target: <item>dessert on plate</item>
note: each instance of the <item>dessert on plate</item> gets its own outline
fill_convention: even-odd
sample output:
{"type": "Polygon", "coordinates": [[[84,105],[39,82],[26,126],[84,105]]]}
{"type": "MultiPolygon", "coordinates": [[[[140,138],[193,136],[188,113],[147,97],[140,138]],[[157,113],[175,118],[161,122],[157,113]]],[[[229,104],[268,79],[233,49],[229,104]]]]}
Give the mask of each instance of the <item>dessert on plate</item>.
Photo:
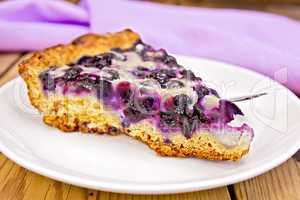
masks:
{"type": "Polygon", "coordinates": [[[117,33],[104,35],[89,34],[78,38],[68,45],[58,45],[36,53],[19,65],[19,73],[27,84],[29,98],[33,106],[41,112],[45,123],[66,132],[77,131],[89,133],[126,134],[143,142],[160,155],[182,157],[194,157],[215,160],[238,160],[249,151],[250,144],[253,138],[253,129],[243,121],[243,112],[233,103],[220,97],[216,90],[206,86],[202,80],[191,71],[178,64],[175,58],[162,49],[157,50],[141,41],[139,35],[129,30],[125,30],[117,33]]]}

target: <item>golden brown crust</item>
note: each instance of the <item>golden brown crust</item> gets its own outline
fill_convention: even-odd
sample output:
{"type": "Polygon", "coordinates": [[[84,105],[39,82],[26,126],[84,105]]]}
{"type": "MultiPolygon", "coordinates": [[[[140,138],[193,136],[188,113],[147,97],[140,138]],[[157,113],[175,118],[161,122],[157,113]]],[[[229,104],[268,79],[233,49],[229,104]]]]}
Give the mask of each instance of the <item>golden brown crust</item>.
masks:
{"type": "Polygon", "coordinates": [[[249,144],[241,144],[235,147],[231,148],[226,147],[218,141],[217,137],[214,137],[213,133],[207,132],[198,132],[193,135],[190,139],[185,138],[182,134],[174,134],[168,138],[168,141],[165,141],[162,133],[157,128],[146,122],[142,122],[130,126],[129,129],[125,130],[126,134],[139,140],[143,142],[148,145],[151,149],[155,150],[158,154],[163,156],[186,157],[193,157],[206,159],[213,160],[231,160],[235,161],[238,160],[249,151],[249,144]]]}
{"type": "Polygon", "coordinates": [[[102,103],[89,97],[82,98],[74,97],[68,97],[55,95],[45,96],[40,81],[38,77],[40,73],[51,66],[62,66],[76,60],[84,55],[94,55],[109,51],[112,48],[119,48],[123,49],[130,48],[136,41],[140,39],[139,35],[129,30],[125,30],[114,34],[100,35],[90,34],[82,36],[74,40],[71,44],[65,45],[58,45],[36,53],[31,57],[23,62],[19,66],[19,73],[25,81],[28,89],[28,95],[32,105],[38,109],[43,115],[43,119],[45,123],[66,132],[75,131],[94,133],[109,133],[113,135],[123,132],[145,143],[159,154],[165,156],[188,157],[194,157],[215,160],[237,160],[249,151],[249,145],[241,145],[232,149],[228,149],[210,134],[196,134],[191,139],[187,139],[178,135],[170,140],[170,143],[165,143],[161,133],[151,125],[145,125],[142,123],[138,123],[125,130],[122,128],[120,120],[118,116],[104,107],[102,103]]]}

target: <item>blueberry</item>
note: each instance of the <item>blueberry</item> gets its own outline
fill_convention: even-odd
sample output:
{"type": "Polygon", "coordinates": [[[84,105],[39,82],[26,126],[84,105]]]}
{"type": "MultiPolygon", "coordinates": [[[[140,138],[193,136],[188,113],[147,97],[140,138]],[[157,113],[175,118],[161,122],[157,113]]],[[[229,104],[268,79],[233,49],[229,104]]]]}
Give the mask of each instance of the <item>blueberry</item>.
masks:
{"type": "Polygon", "coordinates": [[[93,64],[96,64],[97,60],[97,57],[95,56],[82,56],[77,62],[77,64],[82,65],[89,66],[93,64]]]}
{"type": "Polygon", "coordinates": [[[98,80],[96,85],[97,93],[97,97],[101,99],[105,99],[111,97],[112,95],[113,90],[112,83],[106,80],[98,80]]]}
{"type": "Polygon", "coordinates": [[[104,67],[109,66],[112,64],[112,60],[114,56],[114,54],[110,53],[105,53],[95,56],[84,56],[80,58],[77,62],[78,64],[83,65],[87,67],[95,67],[101,69],[104,67]]]}
{"type": "Polygon", "coordinates": [[[134,93],[130,83],[126,81],[122,81],[124,82],[120,82],[116,87],[117,92],[121,100],[124,104],[127,104],[132,100],[134,93]]]}
{"type": "Polygon", "coordinates": [[[199,122],[203,123],[207,123],[208,121],[208,120],[204,114],[202,109],[196,104],[195,106],[194,104],[193,111],[193,117],[197,117],[199,121],[199,122]]]}
{"type": "Polygon", "coordinates": [[[213,95],[219,98],[220,98],[220,97],[217,91],[211,88],[208,88],[209,92],[209,94],[213,95]]]}
{"type": "Polygon", "coordinates": [[[64,78],[65,81],[72,81],[76,79],[83,70],[81,68],[77,67],[72,67],[67,70],[66,71],[63,78],[64,78]]]}
{"type": "Polygon", "coordinates": [[[141,66],[138,66],[136,69],[140,71],[145,71],[143,72],[149,71],[149,68],[141,66]]]}
{"type": "Polygon", "coordinates": [[[234,119],[234,115],[239,114],[239,115],[243,115],[242,111],[233,103],[229,101],[225,100],[220,100],[220,114],[221,112],[220,119],[223,120],[226,124],[234,119]]]}
{"type": "Polygon", "coordinates": [[[49,72],[49,70],[45,71],[41,73],[40,73],[39,77],[42,83],[43,87],[44,90],[48,90],[51,91],[55,90],[56,86],[55,82],[54,77],[51,76],[49,72]]]}
{"type": "Polygon", "coordinates": [[[88,90],[91,90],[96,87],[97,81],[87,76],[82,76],[84,77],[80,77],[80,81],[79,79],[77,83],[80,88],[88,90]]]}
{"type": "Polygon", "coordinates": [[[193,88],[196,92],[198,96],[198,99],[202,99],[202,98],[210,93],[209,89],[206,87],[202,85],[196,85],[198,86],[194,86],[193,88]]]}
{"type": "Polygon", "coordinates": [[[179,94],[181,95],[176,95],[173,99],[173,103],[175,108],[175,112],[182,115],[185,114],[189,104],[191,104],[191,100],[192,101],[188,96],[184,94],[179,94]]]}
{"type": "Polygon", "coordinates": [[[168,55],[166,55],[163,61],[165,64],[169,65],[173,64],[171,65],[176,64],[177,64],[177,63],[176,59],[172,56],[168,55]]]}
{"type": "Polygon", "coordinates": [[[156,80],[162,85],[163,85],[170,79],[167,74],[159,71],[155,71],[157,72],[153,72],[150,76],[152,78],[156,80]]]}
{"type": "Polygon", "coordinates": [[[121,78],[119,76],[119,73],[116,71],[112,69],[108,69],[104,68],[106,69],[102,69],[101,78],[111,81],[121,78]]]}
{"type": "Polygon", "coordinates": [[[176,80],[170,80],[165,84],[166,88],[170,89],[179,88],[180,88],[184,87],[184,83],[180,82],[182,81],[176,80]]]}
{"type": "Polygon", "coordinates": [[[201,78],[196,76],[191,70],[184,70],[180,73],[184,76],[182,77],[188,80],[197,81],[201,81],[202,79],[201,78]]]}
{"type": "Polygon", "coordinates": [[[176,72],[173,70],[165,69],[161,69],[159,70],[155,70],[151,73],[150,77],[158,81],[163,88],[167,87],[165,85],[170,79],[171,78],[175,78],[176,76],[176,72]]]}
{"type": "Polygon", "coordinates": [[[144,78],[148,76],[150,72],[149,68],[144,67],[142,66],[138,66],[137,68],[132,71],[133,75],[137,76],[139,78],[144,78]]]}
{"type": "Polygon", "coordinates": [[[169,111],[167,112],[160,112],[160,124],[163,126],[175,127],[179,125],[179,123],[178,125],[179,119],[176,113],[169,111]]]}
{"type": "Polygon", "coordinates": [[[150,96],[146,96],[148,97],[141,98],[139,102],[139,104],[144,111],[147,112],[154,111],[159,109],[159,102],[158,98],[152,97],[150,96]]]}
{"type": "Polygon", "coordinates": [[[187,139],[191,138],[193,132],[197,129],[198,123],[198,119],[196,118],[191,118],[183,117],[181,120],[181,129],[182,133],[187,139]]]}
{"type": "Polygon", "coordinates": [[[100,58],[99,59],[98,64],[97,62],[97,67],[101,69],[102,68],[106,66],[110,66],[112,63],[112,59],[114,58],[114,54],[110,53],[105,53],[103,54],[102,54],[96,57],[100,58]]]}
{"type": "Polygon", "coordinates": [[[176,72],[173,70],[167,69],[163,70],[165,69],[160,70],[164,72],[162,73],[165,73],[169,76],[167,77],[174,78],[176,77],[176,72]]]}
{"type": "Polygon", "coordinates": [[[131,106],[127,107],[127,108],[123,110],[123,112],[126,118],[127,118],[126,121],[135,122],[137,122],[145,118],[145,114],[144,116],[143,113],[142,113],[137,109],[134,108],[136,107],[132,107],[131,106]]]}
{"type": "Polygon", "coordinates": [[[137,77],[140,78],[146,78],[148,75],[149,74],[148,71],[144,70],[140,70],[136,69],[132,71],[132,74],[137,77]]]}

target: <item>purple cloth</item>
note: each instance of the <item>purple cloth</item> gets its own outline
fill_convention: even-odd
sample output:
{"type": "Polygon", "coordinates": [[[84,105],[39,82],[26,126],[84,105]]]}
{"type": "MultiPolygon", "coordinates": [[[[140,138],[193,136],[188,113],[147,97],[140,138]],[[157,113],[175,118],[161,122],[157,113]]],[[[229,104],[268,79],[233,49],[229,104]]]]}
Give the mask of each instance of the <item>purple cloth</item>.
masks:
{"type": "Polygon", "coordinates": [[[82,34],[89,32],[101,33],[119,31],[125,28],[130,28],[140,33],[144,41],[156,47],[162,47],[173,53],[210,58],[235,64],[264,74],[273,78],[275,73],[285,68],[287,72],[287,80],[284,84],[296,93],[300,94],[300,24],[288,18],[271,14],[258,12],[227,9],[210,9],[170,6],[138,1],[114,0],[107,1],[87,0],[82,0],[79,6],[56,0],[15,0],[7,2],[0,3],[0,50],[34,50],[44,48],[59,43],[65,43],[82,34]]]}

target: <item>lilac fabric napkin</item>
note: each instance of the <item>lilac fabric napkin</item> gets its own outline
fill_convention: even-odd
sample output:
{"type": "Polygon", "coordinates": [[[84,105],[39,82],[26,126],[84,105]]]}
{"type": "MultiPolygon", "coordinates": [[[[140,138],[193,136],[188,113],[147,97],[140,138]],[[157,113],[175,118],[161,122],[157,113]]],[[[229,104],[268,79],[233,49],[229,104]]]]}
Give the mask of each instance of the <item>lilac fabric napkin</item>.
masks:
{"type": "Polygon", "coordinates": [[[15,0],[7,2],[0,3],[0,50],[35,50],[59,43],[65,43],[82,34],[89,32],[105,33],[119,31],[125,28],[130,28],[140,33],[144,41],[158,47],[166,48],[170,52],[174,53],[215,59],[235,64],[265,74],[272,78],[278,72],[287,71],[287,81],[283,83],[296,93],[300,94],[300,24],[288,18],[266,13],[225,9],[216,9],[192,8],[173,6],[169,6],[139,1],[113,0],[108,1],[82,0],[79,6],[56,0],[15,0]]]}

